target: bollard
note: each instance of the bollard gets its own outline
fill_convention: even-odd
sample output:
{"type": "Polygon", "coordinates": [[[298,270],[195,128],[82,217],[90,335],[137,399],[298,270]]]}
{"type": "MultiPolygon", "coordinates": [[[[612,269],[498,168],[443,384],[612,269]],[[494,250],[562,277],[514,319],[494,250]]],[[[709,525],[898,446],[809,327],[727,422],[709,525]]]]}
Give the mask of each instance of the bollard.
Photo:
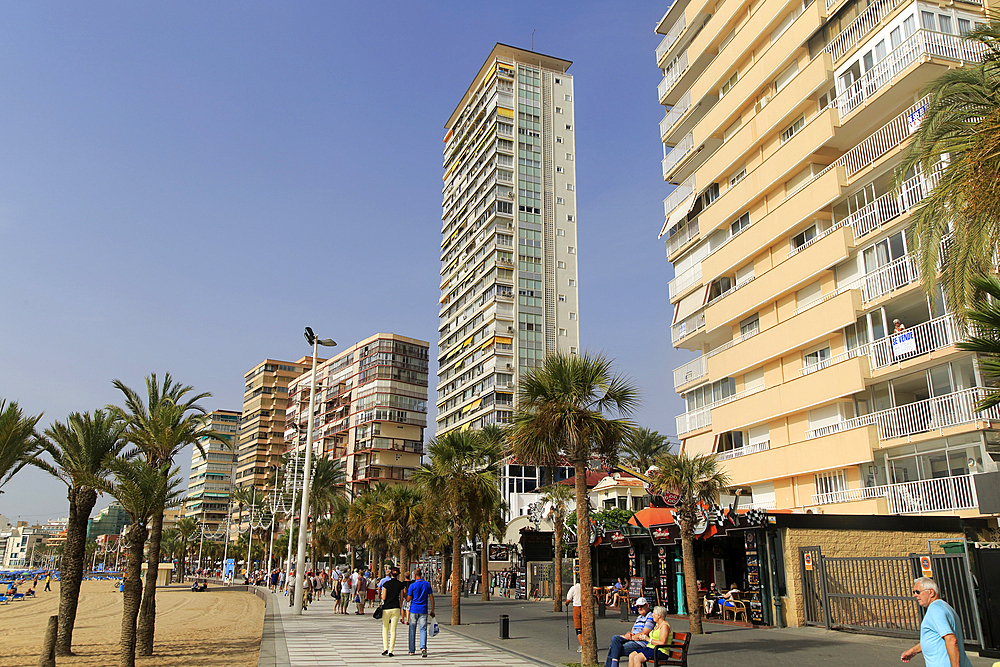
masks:
{"type": "Polygon", "coordinates": [[[620,602],[620,615],[621,621],[625,622],[629,622],[629,612],[630,600],[626,598],[620,602]]]}
{"type": "Polygon", "coordinates": [[[509,639],[509,615],[504,614],[499,616],[499,635],[500,639],[509,639]]]}
{"type": "Polygon", "coordinates": [[[40,655],[38,663],[39,667],[55,667],[56,663],[55,650],[56,639],[58,631],[58,615],[53,615],[49,617],[47,629],[45,635],[42,654],[40,655]]]}
{"type": "Polygon", "coordinates": [[[602,596],[598,596],[598,618],[602,619],[606,618],[606,599],[602,596]]]}

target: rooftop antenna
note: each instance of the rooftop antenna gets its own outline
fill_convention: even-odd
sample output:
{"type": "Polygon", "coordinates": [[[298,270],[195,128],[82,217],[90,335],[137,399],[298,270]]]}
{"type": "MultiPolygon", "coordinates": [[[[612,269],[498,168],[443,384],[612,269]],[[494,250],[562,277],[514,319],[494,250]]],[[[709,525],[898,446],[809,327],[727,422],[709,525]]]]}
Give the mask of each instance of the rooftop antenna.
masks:
{"type": "Polygon", "coordinates": [[[534,51],[533,42],[534,37],[535,29],[532,30],[531,39],[531,49],[532,53],[534,51]]]}

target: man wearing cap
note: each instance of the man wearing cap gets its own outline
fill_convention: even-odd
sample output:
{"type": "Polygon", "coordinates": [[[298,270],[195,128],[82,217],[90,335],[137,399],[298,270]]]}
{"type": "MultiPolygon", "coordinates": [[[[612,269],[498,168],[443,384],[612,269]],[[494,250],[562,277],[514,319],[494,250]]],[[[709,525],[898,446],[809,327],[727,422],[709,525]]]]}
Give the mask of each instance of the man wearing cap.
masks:
{"type": "MultiPolygon", "coordinates": [[[[611,642],[606,661],[605,667],[618,667],[619,660],[622,655],[629,656],[632,652],[641,650],[649,640],[649,634],[656,626],[651,612],[649,602],[643,597],[639,597],[635,603],[639,614],[630,632],[623,635],[615,635],[611,638],[611,642]]],[[[623,599],[622,604],[628,604],[623,599]]]]}

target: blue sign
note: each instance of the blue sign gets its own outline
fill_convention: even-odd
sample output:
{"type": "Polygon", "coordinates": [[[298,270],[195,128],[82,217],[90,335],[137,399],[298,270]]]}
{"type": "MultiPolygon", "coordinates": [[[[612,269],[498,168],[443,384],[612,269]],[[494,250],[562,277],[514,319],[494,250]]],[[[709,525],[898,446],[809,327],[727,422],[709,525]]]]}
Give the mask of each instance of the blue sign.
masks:
{"type": "Polygon", "coordinates": [[[894,355],[898,357],[917,353],[914,331],[905,331],[897,335],[891,337],[892,350],[894,355]]]}
{"type": "Polygon", "coordinates": [[[231,558],[226,560],[223,573],[223,578],[230,578],[234,575],[235,567],[235,559],[231,558]]]}
{"type": "Polygon", "coordinates": [[[907,115],[907,124],[909,133],[913,133],[918,128],[926,113],[928,105],[925,103],[907,115]]]}

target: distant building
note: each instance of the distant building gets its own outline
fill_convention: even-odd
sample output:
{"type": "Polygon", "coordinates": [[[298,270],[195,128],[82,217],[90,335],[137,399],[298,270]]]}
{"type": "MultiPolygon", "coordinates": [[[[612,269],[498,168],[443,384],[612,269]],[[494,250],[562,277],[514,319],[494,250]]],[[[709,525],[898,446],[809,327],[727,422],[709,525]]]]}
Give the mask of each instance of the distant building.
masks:
{"type": "Polygon", "coordinates": [[[202,437],[200,442],[205,454],[193,447],[188,490],[185,506],[185,515],[194,517],[205,526],[205,532],[214,532],[225,525],[236,462],[235,442],[241,413],[227,410],[215,410],[208,414],[209,420],[206,429],[225,435],[226,443],[202,437]]]}
{"type": "Polygon", "coordinates": [[[101,535],[110,534],[119,535],[124,527],[130,525],[131,521],[128,515],[118,502],[114,501],[104,508],[94,517],[88,520],[87,539],[91,540],[96,538],[101,535]]]}
{"type": "Polygon", "coordinates": [[[28,527],[25,522],[18,522],[17,526],[13,528],[6,542],[3,558],[3,567],[9,569],[25,569],[29,567],[36,548],[46,543],[47,533],[39,527],[28,527]]]}

